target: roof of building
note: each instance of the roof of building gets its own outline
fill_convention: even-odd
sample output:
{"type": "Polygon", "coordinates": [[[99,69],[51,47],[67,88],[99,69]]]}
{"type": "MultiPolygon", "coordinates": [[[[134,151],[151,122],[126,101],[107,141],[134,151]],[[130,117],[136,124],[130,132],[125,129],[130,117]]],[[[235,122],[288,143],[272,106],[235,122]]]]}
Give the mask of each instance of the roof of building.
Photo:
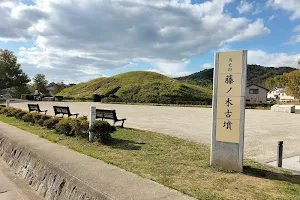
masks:
{"type": "Polygon", "coordinates": [[[251,85],[247,85],[247,87],[253,86],[253,85],[263,89],[267,91],[269,91],[269,90],[261,86],[254,84],[249,84],[251,85]]]}

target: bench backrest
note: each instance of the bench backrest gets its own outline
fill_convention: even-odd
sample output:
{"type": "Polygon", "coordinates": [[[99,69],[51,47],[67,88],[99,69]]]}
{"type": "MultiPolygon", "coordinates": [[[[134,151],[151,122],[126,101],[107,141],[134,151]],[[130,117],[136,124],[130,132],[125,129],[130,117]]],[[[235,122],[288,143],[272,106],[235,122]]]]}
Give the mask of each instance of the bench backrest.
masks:
{"type": "Polygon", "coordinates": [[[115,110],[108,110],[100,109],[96,109],[96,119],[100,119],[98,118],[104,119],[108,119],[117,120],[117,118],[115,110]]]}
{"type": "Polygon", "coordinates": [[[28,104],[28,107],[29,111],[40,111],[39,105],[37,104],[28,104]]]}
{"type": "Polygon", "coordinates": [[[61,106],[53,106],[55,114],[65,114],[70,115],[70,111],[69,107],[61,106]]]}

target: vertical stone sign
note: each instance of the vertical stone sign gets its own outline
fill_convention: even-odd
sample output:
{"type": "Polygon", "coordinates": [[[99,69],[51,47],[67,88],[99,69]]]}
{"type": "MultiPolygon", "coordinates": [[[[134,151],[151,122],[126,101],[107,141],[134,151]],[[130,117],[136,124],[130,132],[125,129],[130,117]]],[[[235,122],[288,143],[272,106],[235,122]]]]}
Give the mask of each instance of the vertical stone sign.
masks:
{"type": "Polygon", "coordinates": [[[244,136],[245,110],[246,72],[247,74],[247,50],[237,51],[216,53],[215,57],[214,80],[213,105],[213,118],[212,129],[211,152],[211,166],[219,168],[238,171],[239,172],[243,171],[244,136]]]}

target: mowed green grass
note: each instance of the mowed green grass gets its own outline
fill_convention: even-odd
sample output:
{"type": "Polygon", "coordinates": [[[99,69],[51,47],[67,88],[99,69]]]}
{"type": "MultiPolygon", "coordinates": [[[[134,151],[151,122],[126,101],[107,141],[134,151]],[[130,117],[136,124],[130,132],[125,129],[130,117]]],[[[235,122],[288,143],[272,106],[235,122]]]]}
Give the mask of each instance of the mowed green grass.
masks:
{"type": "Polygon", "coordinates": [[[209,164],[210,154],[209,148],[203,145],[187,141],[159,133],[123,128],[125,129],[119,129],[113,134],[114,142],[109,145],[103,145],[96,142],[91,144],[85,139],[74,137],[69,137],[57,134],[52,130],[48,130],[42,127],[23,122],[0,114],[0,121],[7,123],[34,134],[67,147],[74,150],[117,166],[145,178],[153,180],[159,183],[182,192],[199,199],[251,199],[255,200],[260,199],[299,199],[300,195],[300,176],[288,172],[273,168],[267,167],[261,164],[248,160],[245,161],[245,166],[244,173],[238,173],[211,168],[209,164]]]}
{"type": "Polygon", "coordinates": [[[165,104],[170,103],[198,102],[207,103],[211,103],[212,93],[212,89],[203,88],[199,86],[181,82],[158,73],[141,71],[136,71],[134,72],[129,72],[110,77],[98,78],[85,83],[81,83],[65,89],[58,94],[60,96],[76,98],[91,98],[93,94],[98,94],[107,97],[115,96],[113,97],[120,99],[124,102],[151,103],[161,103],[165,104]]]}

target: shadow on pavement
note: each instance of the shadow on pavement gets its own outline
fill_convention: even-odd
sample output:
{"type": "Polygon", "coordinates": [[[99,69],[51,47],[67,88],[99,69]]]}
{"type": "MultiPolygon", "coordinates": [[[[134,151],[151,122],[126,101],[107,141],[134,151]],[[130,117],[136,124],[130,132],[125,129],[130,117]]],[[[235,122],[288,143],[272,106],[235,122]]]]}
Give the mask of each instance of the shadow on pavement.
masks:
{"type": "Polygon", "coordinates": [[[285,181],[290,183],[293,184],[300,184],[300,175],[292,174],[285,173],[283,172],[279,173],[271,171],[266,170],[264,169],[254,168],[250,166],[244,166],[244,171],[243,173],[247,175],[256,177],[261,178],[273,180],[285,181]]]}

